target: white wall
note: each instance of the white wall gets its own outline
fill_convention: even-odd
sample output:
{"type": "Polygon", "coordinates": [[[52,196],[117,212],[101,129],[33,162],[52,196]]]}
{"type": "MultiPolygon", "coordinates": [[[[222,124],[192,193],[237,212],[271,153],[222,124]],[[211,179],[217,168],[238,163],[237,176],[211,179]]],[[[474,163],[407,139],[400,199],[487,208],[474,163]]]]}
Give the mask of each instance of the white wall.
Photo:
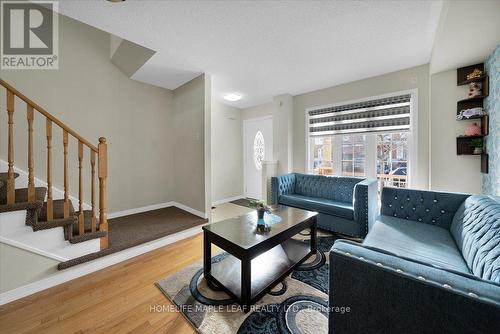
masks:
{"type": "Polygon", "coordinates": [[[4,292],[29,283],[39,280],[57,272],[58,261],[15,247],[0,242],[0,269],[0,293],[4,292]]]}
{"type": "Polygon", "coordinates": [[[205,119],[206,115],[205,104],[205,75],[201,75],[187,83],[174,90],[173,95],[173,116],[172,121],[173,131],[173,156],[172,156],[174,168],[173,180],[175,193],[175,200],[180,203],[201,212],[205,212],[206,208],[205,179],[205,119]]]}
{"type": "Polygon", "coordinates": [[[465,127],[473,123],[473,121],[456,121],[456,101],[467,98],[467,86],[456,86],[456,70],[451,70],[431,75],[431,164],[430,187],[434,190],[440,190],[473,193],[481,193],[482,180],[481,182],[480,163],[481,159],[479,156],[461,155],[456,155],[456,137],[464,134],[465,127]]]}
{"type": "MultiPolygon", "coordinates": [[[[110,62],[110,34],[61,15],[59,19],[59,70],[1,70],[1,77],[39,104],[87,139],[96,144],[100,135],[108,139],[108,212],[125,210],[174,200],[172,103],[172,91],[131,80],[110,62]]],[[[15,106],[15,166],[27,171],[27,138],[26,105],[18,101],[15,106]]],[[[35,152],[35,175],[46,181],[46,156],[45,119],[35,112],[34,142],[35,152]]],[[[54,186],[63,189],[62,133],[58,127],[53,125],[53,170],[54,186]]],[[[77,141],[70,137],[69,153],[70,169],[70,194],[78,195],[77,141]]],[[[86,149],[83,166],[85,202],[89,203],[90,186],[89,177],[90,173],[89,154],[86,149]]],[[[0,91],[0,130],[2,137],[6,132],[5,92],[3,87],[0,91]]],[[[6,160],[6,142],[2,139],[0,150],[1,158],[6,160]]]]}
{"type": "Polygon", "coordinates": [[[242,113],[240,109],[226,105],[215,100],[212,101],[211,128],[211,132],[212,143],[211,147],[212,173],[212,202],[217,202],[226,199],[243,195],[243,142],[242,119],[242,113]]]}

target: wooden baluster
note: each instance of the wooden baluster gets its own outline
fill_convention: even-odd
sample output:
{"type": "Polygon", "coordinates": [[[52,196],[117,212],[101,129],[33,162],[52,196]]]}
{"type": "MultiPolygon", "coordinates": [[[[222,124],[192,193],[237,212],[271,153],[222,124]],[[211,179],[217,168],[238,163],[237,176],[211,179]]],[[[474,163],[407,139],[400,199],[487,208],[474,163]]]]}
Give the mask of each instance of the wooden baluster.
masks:
{"type": "Polygon", "coordinates": [[[63,150],[64,158],[64,202],[63,217],[68,219],[69,215],[69,194],[68,167],[68,133],[65,129],[63,132],[63,144],[64,152],[63,150]]]}
{"type": "MultiPolygon", "coordinates": [[[[108,231],[107,214],[106,184],[107,174],[107,149],[106,138],[100,136],[99,140],[98,151],[98,166],[99,188],[99,229],[101,231],[108,231]]],[[[100,238],[100,246],[101,250],[108,248],[108,236],[100,238]]]]}
{"type": "Polygon", "coordinates": [[[92,210],[91,217],[91,225],[92,233],[96,232],[96,225],[95,204],[95,171],[96,153],[95,151],[91,149],[90,152],[91,174],[91,212],[92,210]]]}
{"type": "Polygon", "coordinates": [[[8,164],[7,187],[7,204],[11,205],[15,203],[15,190],[14,167],[14,149],[13,126],[14,102],[14,94],[11,90],[7,90],[7,102],[8,124],[8,164]]]}
{"type": "Polygon", "coordinates": [[[83,150],[83,144],[80,140],[78,143],[78,157],[79,179],[79,235],[83,235],[85,233],[84,228],[84,222],[83,201],[83,191],[82,172],[83,150]]]}
{"type": "Polygon", "coordinates": [[[28,104],[27,107],[28,134],[28,202],[35,202],[35,193],[34,174],[33,139],[33,126],[34,114],[33,107],[28,104]]]}
{"type": "Polygon", "coordinates": [[[53,206],[52,183],[52,127],[52,121],[47,118],[46,121],[46,127],[47,149],[47,221],[53,221],[53,206]]]}

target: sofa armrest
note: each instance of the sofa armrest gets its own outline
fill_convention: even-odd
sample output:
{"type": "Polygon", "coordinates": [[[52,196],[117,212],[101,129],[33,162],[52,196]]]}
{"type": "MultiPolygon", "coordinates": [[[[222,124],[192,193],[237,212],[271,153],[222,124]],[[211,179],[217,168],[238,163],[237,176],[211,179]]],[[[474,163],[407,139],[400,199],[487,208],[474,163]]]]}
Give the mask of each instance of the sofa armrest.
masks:
{"type": "Polygon", "coordinates": [[[378,208],[377,204],[378,196],[377,192],[378,184],[376,179],[366,179],[356,184],[354,188],[353,199],[354,215],[354,219],[358,224],[360,230],[358,235],[362,238],[364,238],[368,232],[369,227],[373,225],[378,215],[378,208]]]}
{"type": "Polygon", "coordinates": [[[372,248],[342,240],[335,243],[330,254],[330,300],[329,333],[435,333],[484,333],[493,332],[500,327],[500,286],[494,283],[482,280],[473,276],[434,267],[372,248]],[[349,308],[349,312],[337,312],[336,310],[349,308]]]}
{"type": "Polygon", "coordinates": [[[295,174],[293,173],[282,175],[283,176],[272,177],[271,181],[272,203],[270,204],[278,204],[279,196],[285,194],[289,194],[294,193],[295,185],[295,174]]]}

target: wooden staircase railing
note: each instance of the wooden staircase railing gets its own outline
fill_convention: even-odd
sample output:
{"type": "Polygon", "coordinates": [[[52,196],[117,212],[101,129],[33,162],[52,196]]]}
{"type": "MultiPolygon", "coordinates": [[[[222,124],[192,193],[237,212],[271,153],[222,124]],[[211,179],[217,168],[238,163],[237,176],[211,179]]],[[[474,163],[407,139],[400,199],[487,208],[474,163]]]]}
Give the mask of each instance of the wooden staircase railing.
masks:
{"type": "MultiPolygon", "coordinates": [[[[64,188],[64,218],[68,218],[70,210],[69,191],[69,170],[68,151],[69,135],[78,141],[78,174],[79,179],[78,202],[79,213],[78,218],[79,235],[85,234],[83,206],[83,187],[82,170],[84,149],[85,145],[90,151],[91,180],[90,184],[91,192],[91,232],[93,233],[97,231],[96,222],[95,183],[95,167],[97,155],[97,176],[99,180],[99,231],[108,231],[107,214],[106,184],[107,176],[107,143],[104,137],[99,137],[99,144],[95,146],[72,129],[2,79],[0,79],[0,84],[6,89],[7,99],[8,131],[8,150],[7,158],[8,162],[7,187],[7,205],[15,203],[14,151],[14,101],[16,96],[27,104],[28,140],[28,202],[35,202],[34,165],[33,142],[33,122],[36,111],[46,117],[47,161],[47,221],[54,220],[52,181],[52,125],[55,124],[63,130],[64,188]]],[[[100,244],[101,250],[108,247],[108,234],[100,238],[100,244]]]]}

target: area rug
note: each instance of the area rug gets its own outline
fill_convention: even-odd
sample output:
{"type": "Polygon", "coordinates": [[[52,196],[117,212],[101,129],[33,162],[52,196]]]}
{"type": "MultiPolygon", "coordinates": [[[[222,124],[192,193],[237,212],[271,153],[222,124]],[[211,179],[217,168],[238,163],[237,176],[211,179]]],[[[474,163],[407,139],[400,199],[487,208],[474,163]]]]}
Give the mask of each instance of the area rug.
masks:
{"type": "MultiPolygon", "coordinates": [[[[177,311],[182,313],[200,333],[310,333],[319,334],[328,332],[328,280],[329,274],[328,253],[337,237],[329,234],[318,237],[318,252],[307,260],[253,306],[249,313],[244,313],[231,297],[212,284],[207,284],[203,277],[203,266],[201,261],[191,265],[174,274],[159,281],[155,284],[175,306],[177,311]]],[[[212,257],[212,263],[216,263],[231,255],[224,252],[212,257]]],[[[309,236],[305,233],[294,238],[309,244],[309,236]]]]}
{"type": "Polygon", "coordinates": [[[251,202],[256,200],[254,200],[250,198],[242,198],[230,202],[230,203],[241,206],[249,208],[251,208],[251,202]]]}

